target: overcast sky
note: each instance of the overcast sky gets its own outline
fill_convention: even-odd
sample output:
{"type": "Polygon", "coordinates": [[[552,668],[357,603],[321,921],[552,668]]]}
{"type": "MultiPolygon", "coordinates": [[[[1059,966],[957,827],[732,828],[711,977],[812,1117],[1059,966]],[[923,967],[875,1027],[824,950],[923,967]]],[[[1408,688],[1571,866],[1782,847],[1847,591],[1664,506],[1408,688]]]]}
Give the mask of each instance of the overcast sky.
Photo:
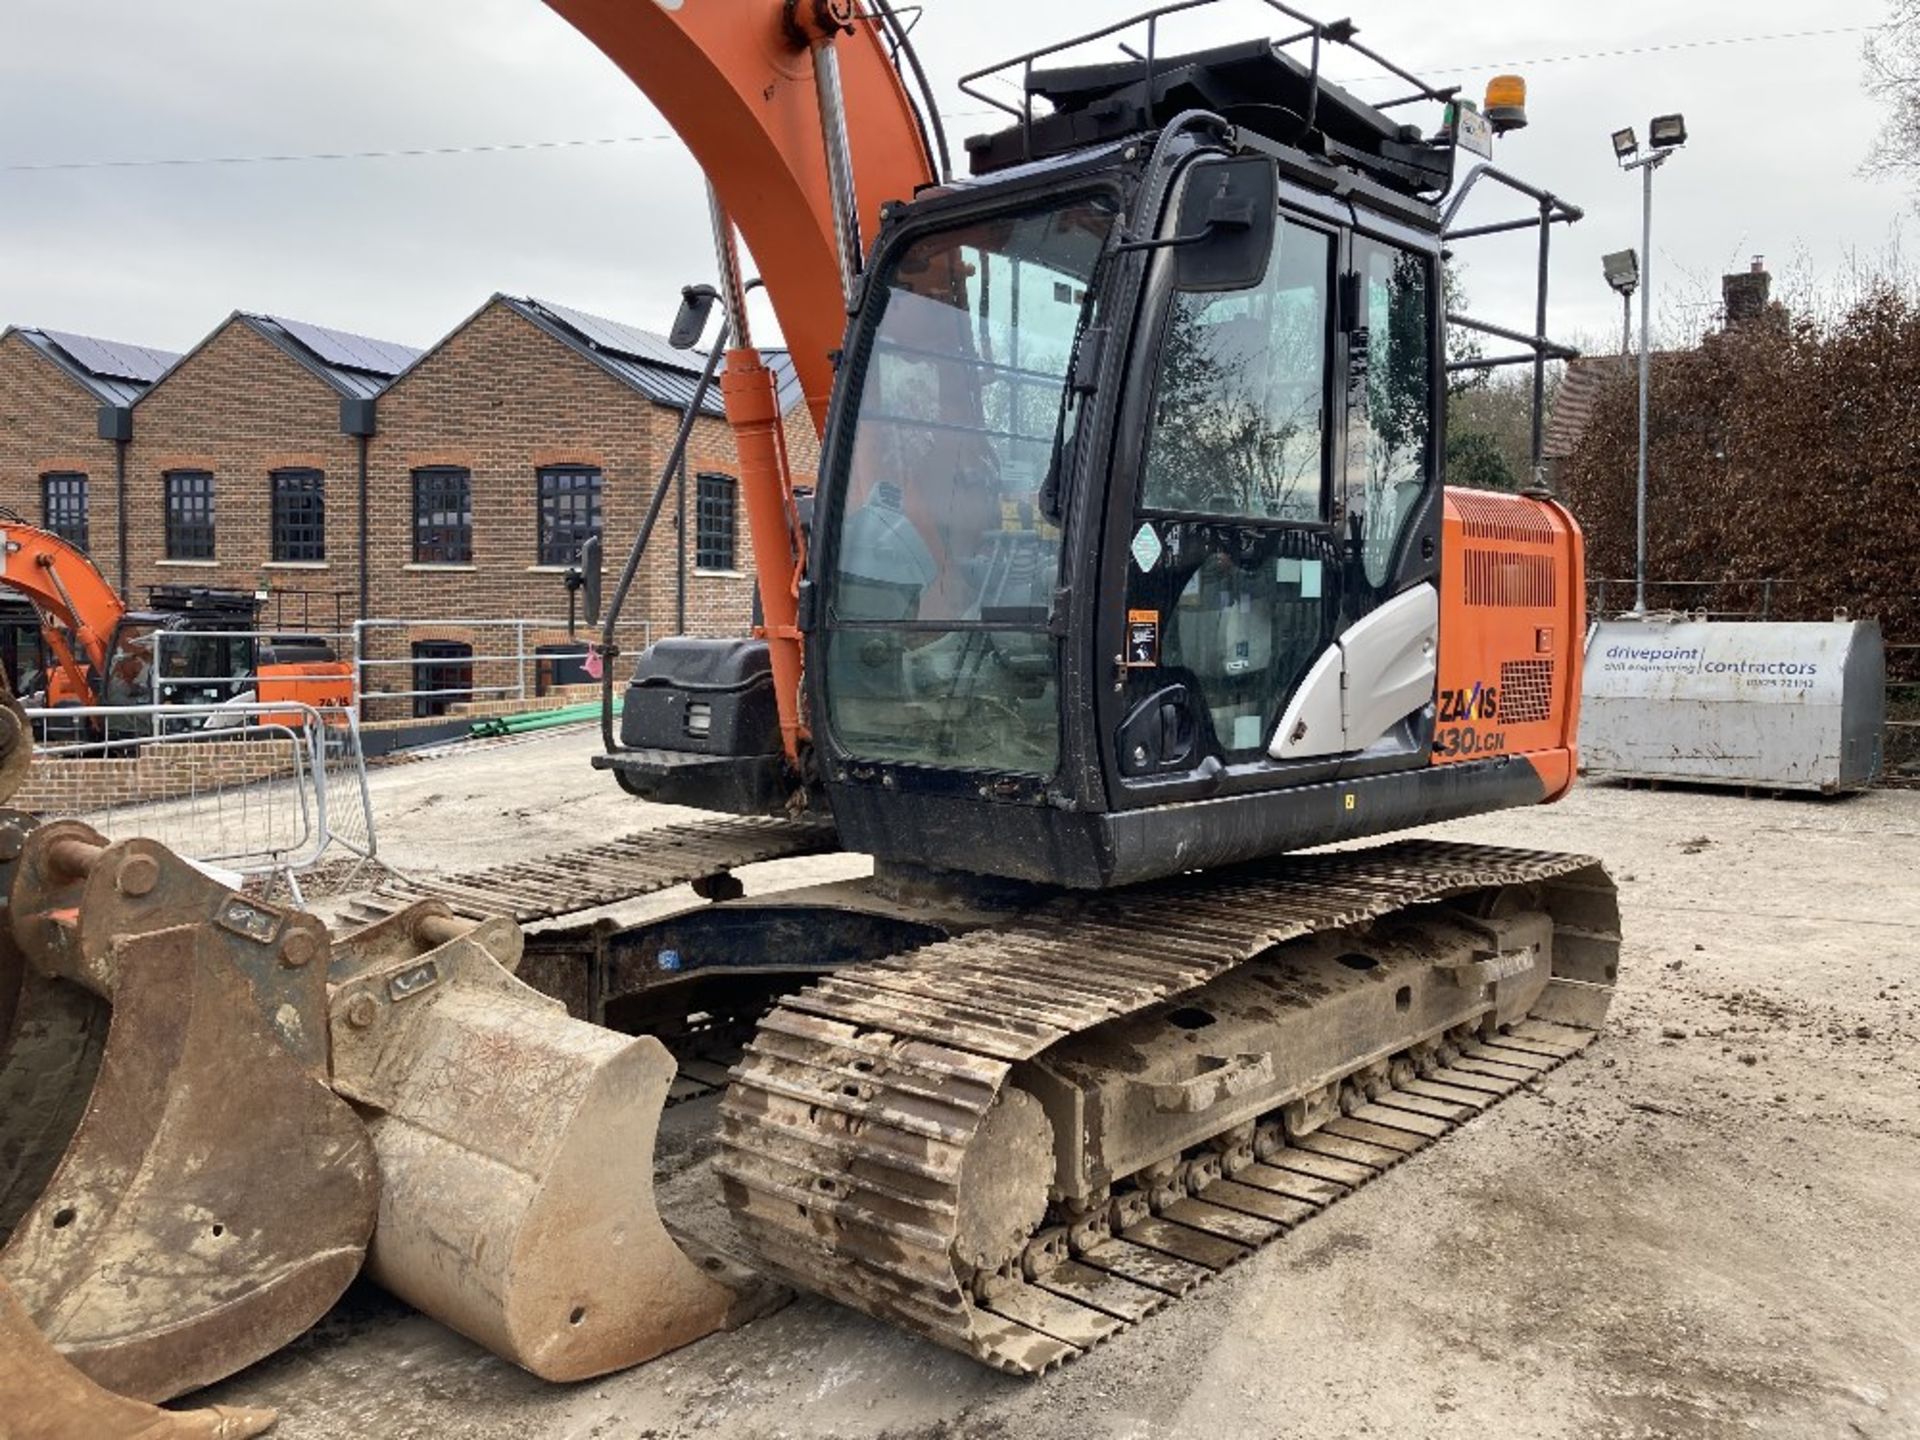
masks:
{"type": "MultiPolygon", "coordinates": [[[[0,0],[0,319],[185,350],[235,307],[271,312],[426,346],[497,290],[531,294],[658,329],[668,324],[682,283],[712,278],[700,174],[637,89],[538,0],[0,0]],[[443,155],[240,163],[131,163],[582,140],[613,140],[599,145],[443,155]]],[[[1859,85],[1864,30],[1883,19],[1884,0],[1832,0],[1816,8],[1777,0],[1612,0],[1607,4],[1344,0],[1372,46],[1438,83],[1463,83],[1472,94],[1509,64],[1531,80],[1533,127],[1502,143],[1501,164],[1584,205],[1588,219],[1555,239],[1554,327],[1606,344],[1617,336],[1619,309],[1600,277],[1600,254],[1639,243],[1639,183],[1615,172],[1608,132],[1671,109],[1685,112],[1694,140],[1657,179],[1655,304],[1677,320],[1717,297],[1719,273],[1764,252],[1771,266],[1831,283],[1856,256],[1885,253],[1912,204],[1901,190],[1858,174],[1881,117],[1859,85]]],[[[1137,0],[928,0],[916,36],[956,138],[988,126],[951,79],[1016,47],[1090,28],[1144,8],[1137,0]]],[[[1474,307],[1522,324],[1530,307],[1533,261],[1525,242],[1482,242],[1463,251],[1474,307]]],[[[1272,29],[1256,0],[1225,0],[1216,10],[1169,25],[1165,47],[1217,42],[1272,29]]],[[[1386,99],[1377,79],[1355,88],[1386,99]]],[[[1334,77],[1366,74],[1349,61],[1334,77]]]]}

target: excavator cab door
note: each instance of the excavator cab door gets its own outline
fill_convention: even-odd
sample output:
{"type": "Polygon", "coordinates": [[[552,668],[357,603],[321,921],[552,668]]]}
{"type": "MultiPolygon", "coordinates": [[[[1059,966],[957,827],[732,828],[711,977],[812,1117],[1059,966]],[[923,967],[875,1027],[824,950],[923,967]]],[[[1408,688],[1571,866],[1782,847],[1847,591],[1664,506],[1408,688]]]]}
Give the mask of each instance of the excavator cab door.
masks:
{"type": "Polygon", "coordinates": [[[1438,408],[1431,246],[1380,240],[1354,230],[1350,210],[1300,195],[1281,210],[1265,275],[1240,290],[1184,288],[1177,269],[1163,262],[1148,284],[1136,384],[1152,388],[1136,456],[1129,460],[1125,433],[1116,449],[1116,500],[1125,474],[1135,475],[1132,507],[1115,504],[1107,533],[1110,583],[1125,553],[1125,584],[1107,584],[1100,631],[1113,666],[1101,709],[1111,743],[1109,796],[1122,809],[1333,779],[1363,757],[1372,770],[1423,763],[1424,747],[1415,718],[1431,701],[1439,629],[1437,591],[1419,578],[1423,566],[1437,573],[1437,546],[1419,541],[1439,488],[1430,438],[1438,408]]]}

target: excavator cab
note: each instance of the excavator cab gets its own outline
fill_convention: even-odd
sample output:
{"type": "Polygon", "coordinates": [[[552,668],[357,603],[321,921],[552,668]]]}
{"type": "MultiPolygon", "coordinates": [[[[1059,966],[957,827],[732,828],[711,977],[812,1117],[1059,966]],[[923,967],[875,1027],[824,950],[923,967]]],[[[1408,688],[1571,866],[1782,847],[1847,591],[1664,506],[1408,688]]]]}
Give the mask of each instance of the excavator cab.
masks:
{"type": "Polygon", "coordinates": [[[1433,765],[1441,656],[1445,320],[1442,255],[1455,152],[1327,83],[1281,49],[1261,42],[1165,60],[1153,79],[1136,63],[1031,72],[1028,87],[1053,113],[972,145],[976,175],[891,210],[875,244],[842,366],[800,602],[819,772],[845,844],[902,861],[1098,888],[1543,797],[1538,773],[1519,755],[1444,768],[1433,765]],[[1307,114],[1325,128],[1316,152],[1298,147],[1307,114]]]}
{"type": "Polygon", "coordinates": [[[1324,43],[1356,44],[1345,21],[1284,39],[1090,65],[1048,63],[1096,35],[1026,54],[962,83],[1016,123],[968,142],[973,172],[887,205],[852,292],[796,596],[807,735],[798,757],[783,743],[765,642],[678,640],[644,655],[627,698],[623,740],[601,763],[645,797],[747,812],[829,807],[845,846],[897,863],[1102,889],[1553,797],[1570,781],[1580,633],[1577,526],[1548,496],[1448,496],[1442,469],[1450,323],[1505,338],[1535,370],[1572,353],[1543,334],[1547,235],[1581,212],[1487,163],[1494,130],[1525,123],[1511,105],[1493,117],[1381,60],[1415,92],[1377,108],[1319,73],[1324,43]],[[1465,239],[1532,229],[1541,243],[1539,323],[1527,334],[1446,313],[1444,255],[1465,239]],[[1525,218],[1461,226],[1455,217],[1477,187],[1523,196],[1525,218]],[[1416,101],[1444,108],[1432,136],[1392,112],[1416,101]],[[981,83],[1003,71],[1023,75],[1022,104],[981,83]],[[713,726],[720,709],[755,723],[713,726]]]}

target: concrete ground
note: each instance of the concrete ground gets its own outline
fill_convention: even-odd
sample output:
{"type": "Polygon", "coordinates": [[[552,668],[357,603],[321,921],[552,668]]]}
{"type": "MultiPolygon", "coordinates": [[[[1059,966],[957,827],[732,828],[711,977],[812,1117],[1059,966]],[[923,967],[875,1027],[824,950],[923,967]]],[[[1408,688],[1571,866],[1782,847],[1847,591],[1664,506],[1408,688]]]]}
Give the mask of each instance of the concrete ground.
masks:
{"type": "MultiPolygon", "coordinates": [[[[363,1283],[304,1340],[208,1393],[211,1400],[280,1406],[279,1440],[617,1440],[621,1437],[997,1437],[1060,1440],[1184,1435],[1216,1440],[1367,1436],[1473,1440],[1920,1436],[1920,792],[1879,792],[1837,803],[1587,786],[1561,805],[1437,827],[1447,836],[1599,854],[1621,883],[1626,939],[1615,1016],[1603,1043],[1188,1299],[1042,1382],[1014,1381],[817,1298],[627,1373],[569,1388],[537,1382],[363,1283]]],[[[640,828],[670,814],[631,802],[586,765],[594,737],[574,731],[385,770],[374,776],[383,855],[402,868],[455,869],[640,828]]],[[[664,1192],[677,1203],[712,1208],[700,1103],[669,1112],[664,1192]]],[[[786,884],[859,866],[844,859],[759,867],[754,885],[786,884]]]]}

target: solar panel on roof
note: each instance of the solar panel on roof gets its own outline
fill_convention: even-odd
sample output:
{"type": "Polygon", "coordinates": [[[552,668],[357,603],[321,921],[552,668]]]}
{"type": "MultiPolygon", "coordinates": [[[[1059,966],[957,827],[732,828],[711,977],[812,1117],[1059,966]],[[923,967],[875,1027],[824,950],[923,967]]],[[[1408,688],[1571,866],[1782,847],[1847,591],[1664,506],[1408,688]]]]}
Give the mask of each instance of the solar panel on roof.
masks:
{"type": "Polygon", "coordinates": [[[281,317],[269,317],[289,335],[312,351],[324,364],[388,377],[396,375],[414,361],[421,352],[410,347],[281,317]]]}
{"type": "Polygon", "coordinates": [[[139,346],[44,329],[41,334],[61,349],[79,367],[92,375],[149,384],[179,357],[175,354],[139,346]]]}
{"type": "Polygon", "coordinates": [[[658,335],[560,305],[535,299],[531,302],[551,318],[570,328],[595,347],[636,361],[697,374],[705,358],[694,352],[679,351],[658,335]]]}

